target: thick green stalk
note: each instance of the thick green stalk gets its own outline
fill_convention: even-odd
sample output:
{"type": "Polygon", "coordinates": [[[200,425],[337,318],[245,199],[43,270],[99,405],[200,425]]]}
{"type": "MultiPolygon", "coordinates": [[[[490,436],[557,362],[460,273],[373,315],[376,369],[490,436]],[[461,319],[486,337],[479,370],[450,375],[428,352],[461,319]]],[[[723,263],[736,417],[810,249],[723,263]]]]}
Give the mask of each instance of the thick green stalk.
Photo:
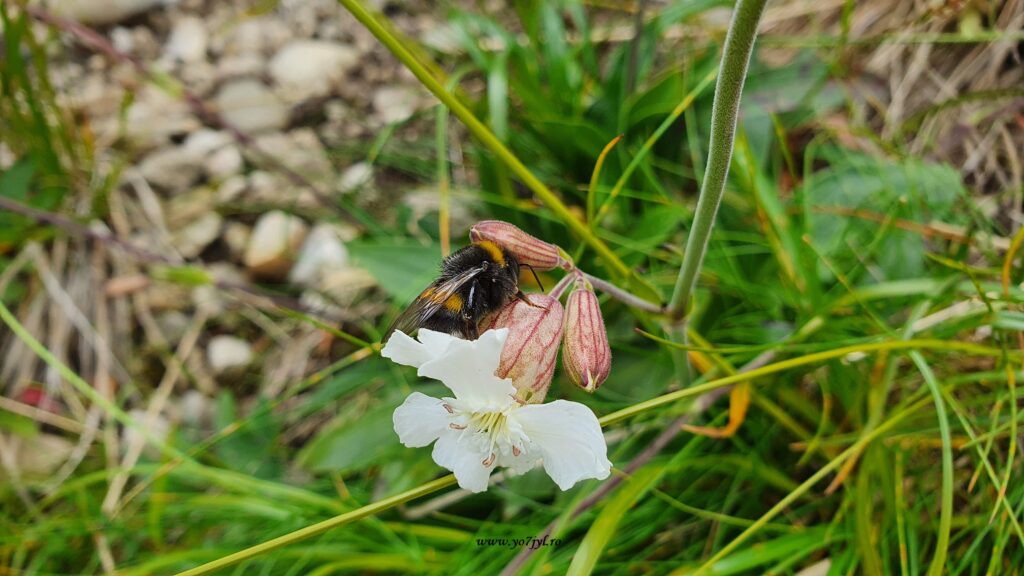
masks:
{"type": "Polygon", "coordinates": [[[442,85],[438,78],[404,46],[400,40],[368,11],[359,0],[337,0],[414,74],[420,82],[452,112],[482,144],[488,148],[568,227],[595,250],[608,266],[621,276],[629,276],[632,272],[609,247],[591,231],[589,227],[571,213],[567,206],[522,163],[473,113],[442,85]]]}
{"type": "Polygon", "coordinates": [[[677,321],[683,318],[705,254],[730,167],[741,95],[758,26],[767,0],[738,0],[726,38],[722,61],[717,81],[713,105],[711,134],[708,159],[695,215],[669,309],[670,318],[677,321]]]}

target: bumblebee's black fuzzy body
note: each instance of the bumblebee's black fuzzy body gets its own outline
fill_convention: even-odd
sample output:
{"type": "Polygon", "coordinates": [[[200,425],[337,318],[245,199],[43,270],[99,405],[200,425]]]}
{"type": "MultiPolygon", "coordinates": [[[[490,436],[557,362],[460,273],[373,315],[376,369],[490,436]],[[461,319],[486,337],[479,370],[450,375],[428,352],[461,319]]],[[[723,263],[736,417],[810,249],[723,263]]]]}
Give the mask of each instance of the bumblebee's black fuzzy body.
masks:
{"type": "Polygon", "coordinates": [[[407,310],[395,320],[386,337],[397,329],[407,333],[421,327],[470,339],[478,338],[477,325],[487,314],[500,308],[519,294],[519,265],[515,257],[498,245],[488,240],[474,243],[451,254],[442,261],[440,277],[424,290],[407,310]]]}

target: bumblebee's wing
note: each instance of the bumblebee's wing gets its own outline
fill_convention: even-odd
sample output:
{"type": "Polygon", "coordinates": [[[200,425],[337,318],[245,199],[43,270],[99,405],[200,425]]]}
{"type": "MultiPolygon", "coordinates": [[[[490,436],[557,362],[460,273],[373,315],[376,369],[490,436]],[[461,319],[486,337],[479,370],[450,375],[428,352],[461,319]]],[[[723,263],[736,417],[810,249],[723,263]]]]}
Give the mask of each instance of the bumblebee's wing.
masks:
{"type": "Polygon", "coordinates": [[[432,284],[417,296],[413,303],[395,319],[385,334],[384,341],[387,341],[395,330],[400,330],[409,335],[445,306],[451,296],[455,295],[460,289],[486,269],[486,266],[478,266],[464,271],[448,279],[436,282],[432,284]]]}

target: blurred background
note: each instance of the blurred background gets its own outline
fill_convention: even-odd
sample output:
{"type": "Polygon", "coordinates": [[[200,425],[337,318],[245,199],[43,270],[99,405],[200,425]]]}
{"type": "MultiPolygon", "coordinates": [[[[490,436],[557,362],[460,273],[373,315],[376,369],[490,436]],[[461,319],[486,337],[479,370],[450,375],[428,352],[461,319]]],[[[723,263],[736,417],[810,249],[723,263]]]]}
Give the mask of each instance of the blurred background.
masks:
{"type": "MultiPolygon", "coordinates": [[[[413,388],[438,396],[442,389],[381,360],[372,347],[392,319],[435,276],[442,254],[466,244],[468,227],[480,219],[501,218],[566,249],[587,270],[656,303],[670,298],[707,157],[714,78],[733,3],[727,0],[448,1],[364,0],[381,23],[635,273],[625,276],[602,260],[427,91],[369,31],[333,0],[3,0],[0,9],[0,299],[6,311],[0,334],[0,556],[4,574],[166,574],[178,572],[422,484],[441,475],[426,449],[404,449],[392,430],[391,412],[413,388]]],[[[930,350],[851,353],[753,380],[746,420],[725,439],[684,432],[659,445],[619,488],[572,514],[601,484],[591,480],[563,494],[539,472],[503,480],[483,496],[447,491],[248,560],[224,574],[438,573],[449,574],[535,573],[669,574],[705,567],[712,574],[919,574],[941,557],[949,574],[1018,574],[1024,562],[1017,393],[1024,297],[1014,263],[1024,202],[1024,3],[1020,0],[781,0],[769,2],[746,84],[732,170],[691,315],[692,356],[703,380],[722,377],[767,351],[774,362],[881,340],[930,339],[930,350]],[[559,544],[529,551],[480,539],[535,537],[556,519],[559,544]],[[749,539],[729,551],[724,547],[749,528],[749,539]]],[[[607,414],[679,388],[659,317],[602,298],[614,356],[611,378],[594,396],[582,393],[559,372],[548,398],[568,397],[607,414]]],[[[704,426],[725,426],[731,404],[712,400],[665,405],[606,429],[611,460],[621,471],[685,413],[704,426]]],[[[560,275],[546,272],[540,282],[550,289],[560,275]]]]}

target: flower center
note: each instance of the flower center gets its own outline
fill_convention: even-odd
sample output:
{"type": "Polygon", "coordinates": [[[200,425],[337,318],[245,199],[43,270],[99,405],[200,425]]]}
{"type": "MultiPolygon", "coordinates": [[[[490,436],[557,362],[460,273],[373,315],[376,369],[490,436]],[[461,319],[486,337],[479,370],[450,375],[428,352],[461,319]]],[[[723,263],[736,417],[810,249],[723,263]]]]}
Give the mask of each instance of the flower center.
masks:
{"type": "Polygon", "coordinates": [[[452,429],[465,431],[463,437],[468,439],[472,446],[482,454],[488,455],[481,463],[486,467],[492,466],[499,456],[520,456],[524,446],[529,440],[511,414],[519,406],[515,404],[498,411],[482,411],[460,410],[457,402],[445,403],[445,407],[452,416],[452,421],[449,425],[452,429]]]}

